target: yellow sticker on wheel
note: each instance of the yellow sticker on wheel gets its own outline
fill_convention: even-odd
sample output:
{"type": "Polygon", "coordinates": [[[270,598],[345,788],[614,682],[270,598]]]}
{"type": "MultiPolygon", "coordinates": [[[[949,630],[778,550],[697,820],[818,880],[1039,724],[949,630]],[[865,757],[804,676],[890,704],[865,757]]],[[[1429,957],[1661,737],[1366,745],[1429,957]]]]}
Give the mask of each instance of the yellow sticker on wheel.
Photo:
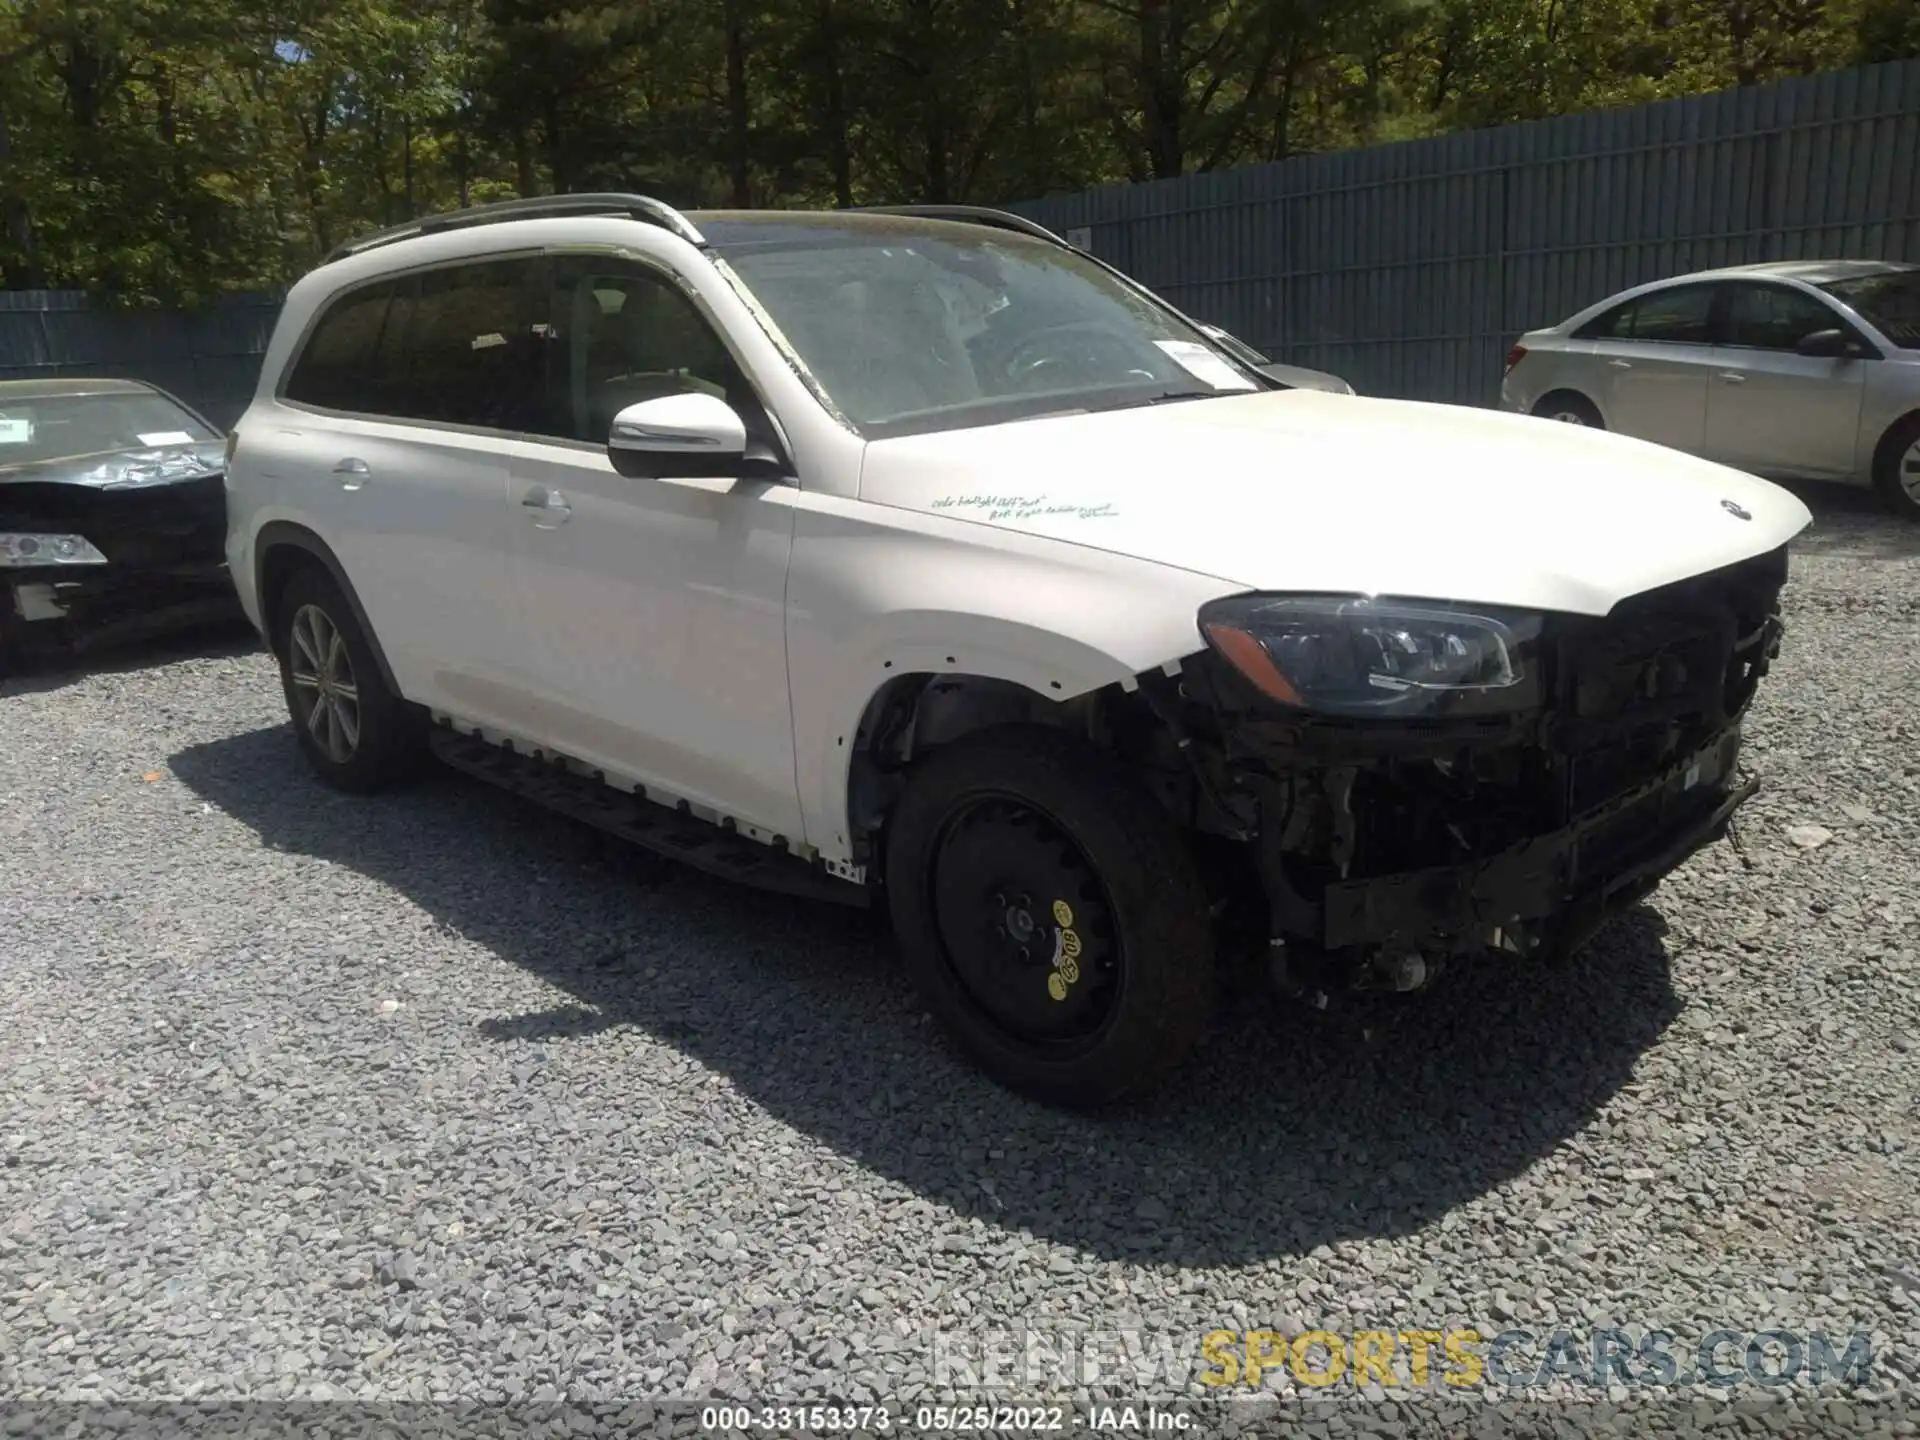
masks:
{"type": "Polygon", "coordinates": [[[1076,960],[1069,958],[1065,958],[1060,963],[1056,973],[1068,986],[1075,984],[1081,975],[1076,960]]]}
{"type": "Polygon", "coordinates": [[[1074,913],[1069,904],[1061,899],[1056,899],[1052,904],[1052,914],[1056,924],[1062,927],[1071,927],[1074,922],[1074,913]]]}
{"type": "Polygon", "coordinates": [[[1077,959],[1082,950],[1082,943],[1076,931],[1069,928],[1062,930],[1059,947],[1061,955],[1068,959],[1077,959]]]}
{"type": "Polygon", "coordinates": [[[1050,997],[1056,1002],[1063,1002],[1067,995],[1068,983],[1060,972],[1057,971],[1049,975],[1047,986],[1050,997]]]}

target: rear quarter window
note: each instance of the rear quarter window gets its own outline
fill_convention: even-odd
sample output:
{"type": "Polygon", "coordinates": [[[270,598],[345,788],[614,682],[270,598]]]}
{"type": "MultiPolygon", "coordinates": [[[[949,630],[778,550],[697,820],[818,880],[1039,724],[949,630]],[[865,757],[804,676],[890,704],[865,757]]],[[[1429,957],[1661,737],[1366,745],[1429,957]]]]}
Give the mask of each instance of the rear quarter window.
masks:
{"type": "Polygon", "coordinates": [[[372,361],[380,340],[394,286],[389,282],[350,292],[332,300],[319,317],[296,358],[283,387],[284,399],[323,408],[378,414],[380,402],[372,361]]]}
{"type": "Polygon", "coordinates": [[[1650,292],[1607,310],[1574,333],[1576,339],[1613,340],[1683,344],[1709,344],[1714,291],[1710,285],[1690,285],[1650,292]]]}

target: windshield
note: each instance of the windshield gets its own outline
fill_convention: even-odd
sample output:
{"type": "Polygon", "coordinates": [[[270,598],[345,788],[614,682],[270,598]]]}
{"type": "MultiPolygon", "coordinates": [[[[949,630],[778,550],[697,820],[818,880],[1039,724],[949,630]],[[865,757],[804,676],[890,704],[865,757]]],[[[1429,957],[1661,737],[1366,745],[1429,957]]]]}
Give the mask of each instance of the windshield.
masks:
{"type": "Polygon", "coordinates": [[[1905,349],[1920,349],[1920,268],[1910,268],[1826,283],[1821,288],[1855,310],[1895,345],[1905,349]]]}
{"type": "Polygon", "coordinates": [[[220,437],[207,424],[164,395],[146,390],[109,393],[50,395],[15,398],[0,393],[0,468],[72,457],[218,441],[220,437]]]}
{"type": "Polygon", "coordinates": [[[926,432],[1064,411],[1106,409],[1267,388],[1255,376],[1195,331],[1088,259],[1039,239],[942,223],[883,229],[792,227],[768,238],[748,238],[716,246],[738,280],[777,326],[835,408],[868,438],[926,432]]]}

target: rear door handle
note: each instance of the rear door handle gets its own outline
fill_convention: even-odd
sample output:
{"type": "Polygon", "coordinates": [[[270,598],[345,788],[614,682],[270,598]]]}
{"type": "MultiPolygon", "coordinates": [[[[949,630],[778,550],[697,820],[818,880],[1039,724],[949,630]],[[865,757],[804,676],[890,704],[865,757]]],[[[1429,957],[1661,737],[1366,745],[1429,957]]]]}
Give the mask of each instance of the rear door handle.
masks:
{"type": "Polygon", "coordinates": [[[1608,361],[1609,367],[1619,369],[1632,369],[1632,363],[1624,359],[1615,358],[1608,361]]]}
{"type": "Polygon", "coordinates": [[[535,485],[527,491],[520,502],[523,507],[537,512],[536,523],[537,528],[550,529],[565,523],[571,517],[571,506],[562,492],[535,485]]]}
{"type": "Polygon", "coordinates": [[[365,485],[370,478],[370,469],[366,462],[356,457],[346,457],[337,462],[331,471],[339,479],[343,489],[354,491],[365,485]]]}
{"type": "Polygon", "coordinates": [[[1740,372],[1718,372],[1718,378],[1729,384],[1745,384],[1748,377],[1740,372]]]}

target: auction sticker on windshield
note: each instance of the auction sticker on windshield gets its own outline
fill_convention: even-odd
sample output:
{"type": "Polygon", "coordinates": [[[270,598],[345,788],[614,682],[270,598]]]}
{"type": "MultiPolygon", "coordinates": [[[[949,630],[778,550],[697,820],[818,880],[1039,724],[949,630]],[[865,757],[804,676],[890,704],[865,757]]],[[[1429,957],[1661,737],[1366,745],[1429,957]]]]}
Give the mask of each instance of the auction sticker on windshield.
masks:
{"type": "Polygon", "coordinates": [[[1158,340],[1153,343],[1167,355],[1196,378],[1218,390],[1235,390],[1250,391],[1256,388],[1253,382],[1237,372],[1218,355],[1205,346],[1195,342],[1175,340],[1158,340]]]}
{"type": "Polygon", "coordinates": [[[33,436],[33,422],[27,418],[8,418],[0,417],[0,445],[31,443],[33,436]]]}

